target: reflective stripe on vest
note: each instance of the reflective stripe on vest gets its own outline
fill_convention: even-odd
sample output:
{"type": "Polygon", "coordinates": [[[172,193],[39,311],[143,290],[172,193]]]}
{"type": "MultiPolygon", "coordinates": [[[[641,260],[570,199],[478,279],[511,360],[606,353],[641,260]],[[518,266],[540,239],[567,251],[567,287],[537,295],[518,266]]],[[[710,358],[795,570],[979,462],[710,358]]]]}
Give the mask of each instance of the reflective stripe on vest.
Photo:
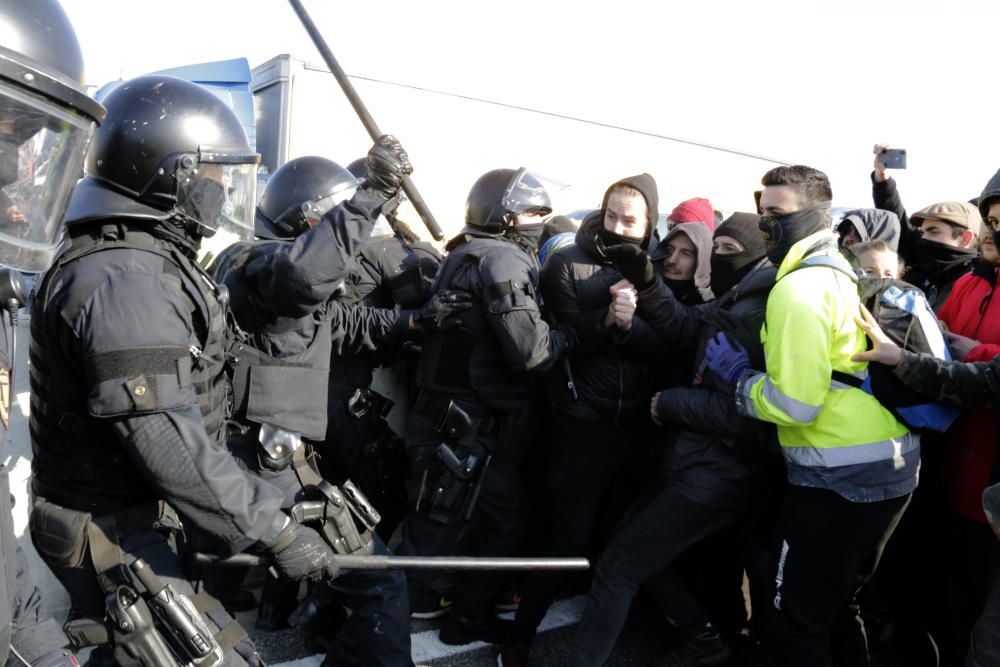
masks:
{"type": "Polygon", "coordinates": [[[895,461],[898,469],[904,465],[903,456],[919,449],[920,443],[919,436],[909,432],[899,438],[864,444],[832,447],[798,446],[782,446],[782,452],[786,460],[800,466],[819,468],[830,468],[889,460],[895,461]]]}

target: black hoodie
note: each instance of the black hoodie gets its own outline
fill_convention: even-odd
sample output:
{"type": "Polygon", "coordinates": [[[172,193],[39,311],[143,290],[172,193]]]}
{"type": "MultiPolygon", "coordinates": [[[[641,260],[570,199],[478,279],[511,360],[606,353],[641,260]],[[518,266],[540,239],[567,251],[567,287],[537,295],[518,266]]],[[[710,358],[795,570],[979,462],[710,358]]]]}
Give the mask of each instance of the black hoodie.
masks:
{"type": "MultiPolygon", "coordinates": [[[[550,395],[557,414],[590,421],[619,420],[634,424],[636,419],[646,419],[651,391],[646,387],[645,366],[652,351],[636,348],[628,343],[617,344],[612,338],[614,327],[602,330],[602,335],[584,350],[577,350],[568,356],[578,397],[574,400],[566,386],[565,370],[556,367],[550,374],[550,395]]],[[[607,201],[614,184],[604,195],[601,208],[586,217],[577,233],[575,244],[562,248],[548,258],[541,274],[540,286],[548,319],[555,325],[572,324],[584,318],[595,323],[601,321],[611,302],[610,287],[622,279],[621,274],[605,260],[597,236],[602,228],[607,201]]],[[[658,216],[658,199],[655,181],[651,175],[642,174],[617,181],[640,190],[646,200],[651,223],[640,246],[648,250],[652,229],[658,216]]]]}

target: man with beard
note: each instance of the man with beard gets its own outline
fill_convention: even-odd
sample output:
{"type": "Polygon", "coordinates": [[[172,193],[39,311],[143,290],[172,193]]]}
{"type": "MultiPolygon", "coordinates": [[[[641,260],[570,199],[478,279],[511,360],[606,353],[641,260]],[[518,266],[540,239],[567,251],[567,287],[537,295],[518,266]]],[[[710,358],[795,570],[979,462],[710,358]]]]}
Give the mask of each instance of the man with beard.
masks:
{"type": "MultiPolygon", "coordinates": [[[[584,320],[600,326],[599,340],[568,355],[565,367],[553,371],[547,379],[553,410],[552,458],[547,483],[551,497],[551,532],[543,553],[548,556],[581,555],[590,542],[607,491],[637,471],[643,457],[649,400],[644,364],[651,351],[633,345],[631,338],[620,343],[612,339],[613,332],[630,328],[636,299],[635,291],[608,260],[612,249],[633,245],[645,257],[657,215],[658,195],[655,180],[647,173],[619,180],[606,191],[601,209],[586,218],[577,233],[576,243],[550,255],[542,272],[542,293],[548,316],[555,325],[568,326],[584,320]]],[[[524,659],[538,627],[565,578],[547,573],[533,573],[523,581],[512,646],[504,650],[505,664],[524,659]]],[[[617,514],[626,508],[632,497],[613,498],[617,514]]]]}
{"type": "MultiPolygon", "coordinates": [[[[534,376],[547,370],[578,340],[572,326],[551,329],[542,319],[536,297],[539,267],[535,254],[545,215],[552,210],[551,200],[538,178],[524,169],[495,169],[478,178],[467,198],[465,228],[447,244],[448,254],[434,282],[435,295],[447,290],[468,294],[474,305],[452,324],[426,336],[417,370],[417,384],[421,392],[408,416],[405,442],[414,477],[410,488],[411,512],[403,524],[401,555],[444,555],[458,553],[486,556],[509,556],[518,547],[526,529],[527,502],[508,435],[529,405],[534,376]]],[[[443,643],[502,642],[504,626],[494,617],[494,604],[505,582],[499,572],[456,575],[454,605],[439,634],[443,643]]],[[[443,613],[432,576],[414,572],[409,578],[413,616],[431,618],[443,613]]]]}
{"type": "Polygon", "coordinates": [[[768,247],[767,256],[778,269],[775,285],[768,298],[765,323],[760,332],[767,371],[752,370],[751,358],[738,340],[718,335],[707,347],[707,367],[736,387],[735,403],[739,414],[776,424],[790,486],[781,504],[771,561],[774,589],[764,613],[764,643],[777,666],[868,665],[867,646],[855,596],[872,574],[916,484],[920,452],[919,440],[870,394],[836,378],[841,376],[865,377],[868,367],[850,357],[866,348],[865,335],[854,321],[860,305],[855,274],[839,250],[829,223],[831,190],[826,174],[802,165],[776,167],[763,176],[761,229],[768,247]]]}
{"type": "MultiPolygon", "coordinates": [[[[666,428],[660,433],[667,442],[662,469],[655,485],[632,506],[597,564],[593,585],[577,634],[571,664],[577,666],[605,664],[637,590],[644,584],[674,621],[682,640],[663,665],[719,664],[733,655],[727,641],[720,636],[718,628],[730,621],[729,631],[739,632],[746,623],[745,607],[738,603],[740,619],[734,621],[706,612],[706,600],[695,595],[676,568],[676,559],[696,545],[734,530],[739,522],[749,524],[748,515],[763,492],[759,480],[768,448],[774,437],[773,426],[737,415],[730,385],[711,372],[687,378],[686,386],[671,387],[654,395],[650,407],[652,420],[666,428]]],[[[721,330],[747,347],[755,368],[765,364],[758,334],[776,271],[766,258],[764,241],[758,229],[759,215],[736,213],[716,229],[711,288],[720,298],[697,308],[686,307],[669,288],[657,281],[649,261],[635,246],[627,246],[631,253],[614,253],[614,264],[638,290],[644,321],[635,320],[629,335],[654,336],[666,351],[696,341],[695,363],[702,363],[708,342],[721,330]]],[[[708,568],[707,577],[724,581],[722,597],[741,600],[748,531],[742,531],[743,540],[736,539],[731,551],[708,568]]]]}

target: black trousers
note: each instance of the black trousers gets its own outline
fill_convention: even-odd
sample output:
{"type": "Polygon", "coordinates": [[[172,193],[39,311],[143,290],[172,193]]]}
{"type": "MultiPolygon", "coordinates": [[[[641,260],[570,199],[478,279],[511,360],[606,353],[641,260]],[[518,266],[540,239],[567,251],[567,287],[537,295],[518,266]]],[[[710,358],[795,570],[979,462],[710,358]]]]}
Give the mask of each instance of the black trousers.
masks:
{"type": "Polygon", "coordinates": [[[684,578],[674,566],[675,560],[691,546],[725,529],[744,515],[744,507],[716,507],[694,502],[668,484],[652,500],[627,516],[619,530],[598,561],[591,590],[577,631],[571,666],[602,665],[607,659],[624,624],[634,597],[641,584],[654,577],[655,581],[652,592],[659,602],[662,597],[682,634],[693,635],[702,630],[709,621],[708,615],[689,590],[684,578]]]}
{"type": "Polygon", "coordinates": [[[910,495],[874,503],[853,503],[830,490],[791,486],[786,493],[777,522],[772,553],[773,593],[764,611],[764,645],[777,667],[859,667],[869,665],[867,643],[856,597],[857,593],[874,573],[886,545],[908,504],[910,495]]]}
{"type": "MultiPolygon", "coordinates": [[[[645,426],[618,426],[612,423],[580,421],[557,415],[553,424],[553,454],[548,479],[552,517],[550,537],[541,554],[551,557],[579,557],[587,552],[602,510],[606,509],[616,522],[636,496],[634,481],[643,462],[645,426]]],[[[531,642],[538,627],[566,579],[564,574],[539,572],[526,575],[520,588],[521,600],[515,619],[516,640],[524,645],[531,642]]]]}
{"type": "MultiPolygon", "coordinates": [[[[425,556],[461,555],[501,557],[513,555],[521,544],[527,529],[527,498],[514,457],[495,441],[483,443],[484,447],[494,451],[469,522],[452,525],[433,520],[416,508],[424,471],[428,471],[427,480],[434,480],[443,469],[432,453],[443,440],[436,428],[436,419],[412,410],[407,421],[407,452],[416,477],[410,487],[410,508],[403,525],[402,541],[397,551],[402,555],[425,556]]],[[[480,571],[455,574],[448,587],[453,600],[455,613],[475,619],[482,619],[492,615],[495,599],[502,592],[506,582],[505,573],[480,571]]],[[[411,598],[437,594],[441,587],[437,574],[427,571],[410,571],[408,579],[411,598]]]]}

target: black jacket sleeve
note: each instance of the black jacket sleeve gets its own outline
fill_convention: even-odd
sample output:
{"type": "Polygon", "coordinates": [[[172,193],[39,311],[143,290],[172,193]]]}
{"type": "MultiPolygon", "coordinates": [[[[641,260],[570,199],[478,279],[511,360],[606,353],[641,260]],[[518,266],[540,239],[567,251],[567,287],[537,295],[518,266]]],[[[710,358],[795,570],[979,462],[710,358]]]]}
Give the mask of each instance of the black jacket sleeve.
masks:
{"type": "MultiPolygon", "coordinates": [[[[569,346],[569,337],[565,332],[551,328],[543,319],[533,293],[534,289],[529,259],[520,250],[512,247],[511,252],[493,253],[486,256],[480,265],[480,273],[487,309],[487,320],[500,345],[503,356],[513,370],[528,372],[544,372],[560,358],[569,346]]],[[[575,308],[573,318],[580,316],[579,309],[575,308]]]]}
{"type": "Polygon", "coordinates": [[[124,444],[132,462],[152,487],[184,517],[228,547],[234,554],[259,541],[267,544],[274,541],[287,517],[280,511],[284,496],[277,488],[240,468],[227,450],[211,442],[206,435],[198,409],[193,406],[179,410],[120,418],[113,422],[114,433],[124,444]]]}
{"type": "Polygon", "coordinates": [[[244,274],[255,283],[258,296],[277,316],[298,318],[313,313],[333,296],[338,287],[348,278],[360,245],[367,240],[384,201],[380,196],[359,189],[351,199],[340,204],[324,215],[321,222],[289,243],[274,245],[272,251],[256,258],[247,264],[244,274]]]}
{"type": "Polygon", "coordinates": [[[397,342],[404,337],[408,328],[409,311],[343,304],[335,301],[329,304],[329,320],[333,333],[333,352],[337,355],[356,354],[367,351],[371,352],[379,351],[382,346],[397,342]]]}
{"type": "Polygon", "coordinates": [[[892,212],[896,214],[900,222],[900,235],[898,247],[898,253],[905,263],[912,264],[915,260],[916,244],[920,237],[919,230],[911,226],[909,219],[898,192],[896,182],[891,177],[883,182],[876,181],[874,170],[871,174],[873,201],[875,208],[892,212]]]}
{"type": "Polygon", "coordinates": [[[667,286],[661,280],[656,280],[653,284],[638,294],[638,311],[654,331],[666,342],[683,345],[692,345],[702,326],[702,319],[697,308],[688,307],[678,301],[667,286]]]}
{"type": "Polygon", "coordinates": [[[725,437],[748,435],[753,434],[760,423],[739,415],[732,395],[702,387],[677,387],[662,391],[657,402],[657,412],[662,422],[680,425],[691,431],[725,437]]]}
{"type": "Polygon", "coordinates": [[[935,399],[961,406],[1000,406],[1000,357],[995,357],[992,361],[968,363],[947,362],[927,354],[919,354],[903,351],[902,361],[894,370],[895,375],[909,387],[935,399]]]}

